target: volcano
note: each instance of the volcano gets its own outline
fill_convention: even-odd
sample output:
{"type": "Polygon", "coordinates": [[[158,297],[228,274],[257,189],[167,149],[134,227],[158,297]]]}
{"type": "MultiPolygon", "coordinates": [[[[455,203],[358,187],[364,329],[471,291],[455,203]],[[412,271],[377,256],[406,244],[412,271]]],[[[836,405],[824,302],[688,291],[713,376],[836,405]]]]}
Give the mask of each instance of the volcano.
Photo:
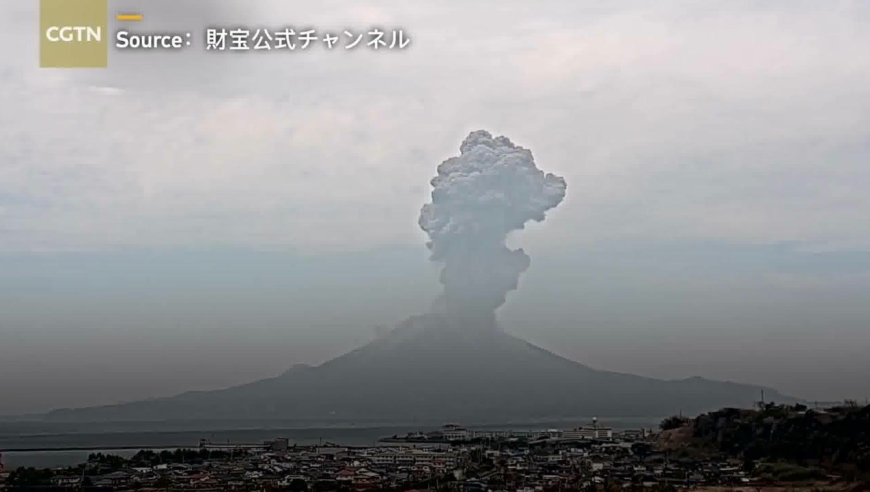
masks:
{"type": "Polygon", "coordinates": [[[747,407],[757,400],[761,391],[778,402],[791,400],[767,388],[697,378],[664,380],[596,370],[533,345],[496,328],[473,330],[456,326],[444,315],[428,314],[411,318],[377,341],[317,366],[297,366],[277,377],[216,391],[185,393],[177,396],[94,408],[57,410],[49,415],[55,421],[241,420],[296,419],[311,421],[478,422],[566,418],[595,415],[619,417],[666,416],[680,411],[691,414],[727,407],[747,407]]]}
{"type": "MultiPolygon", "coordinates": [[[[751,406],[763,388],[694,378],[672,382],[597,370],[556,355],[500,331],[495,314],[510,292],[518,288],[519,277],[530,265],[530,257],[521,249],[507,248],[507,235],[523,229],[528,222],[539,222],[566,197],[566,179],[538,169],[529,150],[481,129],[470,133],[460,146],[460,155],[443,160],[432,180],[431,202],[422,206],[418,225],[428,234],[431,260],[443,263],[440,280],[445,289],[431,313],[411,318],[380,340],[315,367],[298,366],[278,377],[218,391],[183,394],[175,397],[98,408],[56,411],[50,416],[60,419],[133,420],[198,419],[290,419],[354,421],[501,421],[519,419],[567,418],[593,415],[645,417],[671,415],[678,411],[693,413],[729,406],[751,406]]],[[[773,390],[765,393],[779,398],[773,390]]]]}

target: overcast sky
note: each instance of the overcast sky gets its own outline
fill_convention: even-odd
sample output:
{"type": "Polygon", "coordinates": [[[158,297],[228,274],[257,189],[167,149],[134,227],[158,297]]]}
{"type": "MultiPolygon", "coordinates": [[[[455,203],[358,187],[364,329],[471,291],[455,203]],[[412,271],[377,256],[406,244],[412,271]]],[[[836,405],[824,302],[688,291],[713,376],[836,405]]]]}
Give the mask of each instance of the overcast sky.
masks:
{"type": "Polygon", "coordinates": [[[505,330],[596,368],[670,378],[698,376],[769,385],[798,396],[821,400],[870,397],[870,83],[870,3],[863,1],[503,1],[496,3],[449,1],[110,0],[110,12],[141,11],[146,19],[129,29],[193,32],[196,47],[170,54],[111,52],[109,70],[38,69],[38,1],[0,2],[0,414],[31,412],[217,388],[277,374],[296,363],[317,363],[355,347],[429,305],[439,291],[436,268],[428,262],[417,217],[438,163],[455,154],[467,132],[483,128],[531,149],[540,168],[567,178],[567,198],[547,219],[511,239],[532,257],[531,267],[499,313],[505,330]],[[333,31],[402,28],[412,43],[402,52],[316,48],[286,53],[205,53],[203,30],[212,25],[278,28],[287,25],[333,31]]]}

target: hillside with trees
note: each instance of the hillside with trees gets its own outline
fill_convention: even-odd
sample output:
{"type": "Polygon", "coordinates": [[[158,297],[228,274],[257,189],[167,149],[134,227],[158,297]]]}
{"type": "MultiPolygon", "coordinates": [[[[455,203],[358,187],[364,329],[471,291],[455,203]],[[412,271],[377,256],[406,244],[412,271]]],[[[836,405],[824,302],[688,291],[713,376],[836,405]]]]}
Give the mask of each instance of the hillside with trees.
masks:
{"type": "Polygon", "coordinates": [[[779,480],[819,479],[835,475],[846,480],[870,480],[870,406],[861,406],[854,402],[847,402],[843,405],[826,409],[810,409],[803,405],[789,405],[763,404],[755,409],[728,408],[701,415],[680,425],[672,418],[663,422],[662,442],[672,451],[682,454],[715,454],[743,460],[745,469],[758,476],[779,480]]]}

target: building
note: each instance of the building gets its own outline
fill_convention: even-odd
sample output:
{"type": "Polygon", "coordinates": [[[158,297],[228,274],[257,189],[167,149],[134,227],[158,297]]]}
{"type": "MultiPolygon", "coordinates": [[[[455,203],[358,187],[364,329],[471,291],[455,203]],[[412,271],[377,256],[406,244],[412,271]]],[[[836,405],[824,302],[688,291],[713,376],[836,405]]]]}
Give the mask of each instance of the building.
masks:
{"type": "Polygon", "coordinates": [[[566,439],[577,440],[613,440],[613,429],[610,427],[603,427],[598,425],[597,417],[593,421],[592,426],[583,426],[573,429],[564,431],[562,437],[566,439]]]}
{"type": "Polygon", "coordinates": [[[506,439],[512,437],[511,431],[503,430],[497,430],[495,431],[474,431],[472,437],[478,438],[489,439],[506,439]]]}
{"type": "Polygon", "coordinates": [[[278,438],[273,441],[268,441],[265,443],[268,449],[274,452],[283,452],[288,450],[289,446],[289,440],[286,438],[278,438]]]}
{"type": "Polygon", "coordinates": [[[468,430],[462,427],[455,424],[447,424],[442,427],[442,432],[445,440],[450,441],[464,441],[469,439],[470,435],[468,430]]]}
{"type": "Polygon", "coordinates": [[[563,438],[571,440],[613,440],[613,429],[609,427],[580,427],[574,429],[563,431],[563,438]]]}
{"type": "Polygon", "coordinates": [[[648,435],[647,429],[641,428],[643,429],[628,430],[622,431],[622,438],[629,440],[638,440],[645,439],[648,435]]]}

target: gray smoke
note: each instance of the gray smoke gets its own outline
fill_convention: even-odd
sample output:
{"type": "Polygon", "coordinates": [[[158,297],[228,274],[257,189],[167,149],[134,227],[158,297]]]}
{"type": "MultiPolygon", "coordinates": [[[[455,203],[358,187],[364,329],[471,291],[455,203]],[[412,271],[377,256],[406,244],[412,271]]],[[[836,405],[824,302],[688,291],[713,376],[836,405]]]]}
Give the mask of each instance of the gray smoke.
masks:
{"type": "Polygon", "coordinates": [[[432,179],[432,202],[422,207],[418,225],[428,234],[432,260],[445,263],[440,277],[445,289],[441,306],[449,316],[464,324],[471,323],[494,327],[494,311],[505,302],[507,293],[517,288],[519,277],[530,265],[530,259],[522,249],[512,250],[505,245],[509,232],[523,229],[528,221],[543,221],[548,210],[556,206],[565,198],[566,186],[564,178],[537,169],[531,152],[514,144],[505,136],[494,137],[487,131],[479,130],[469,134],[460,147],[460,155],[446,160],[438,168],[438,175],[432,179]]]}

